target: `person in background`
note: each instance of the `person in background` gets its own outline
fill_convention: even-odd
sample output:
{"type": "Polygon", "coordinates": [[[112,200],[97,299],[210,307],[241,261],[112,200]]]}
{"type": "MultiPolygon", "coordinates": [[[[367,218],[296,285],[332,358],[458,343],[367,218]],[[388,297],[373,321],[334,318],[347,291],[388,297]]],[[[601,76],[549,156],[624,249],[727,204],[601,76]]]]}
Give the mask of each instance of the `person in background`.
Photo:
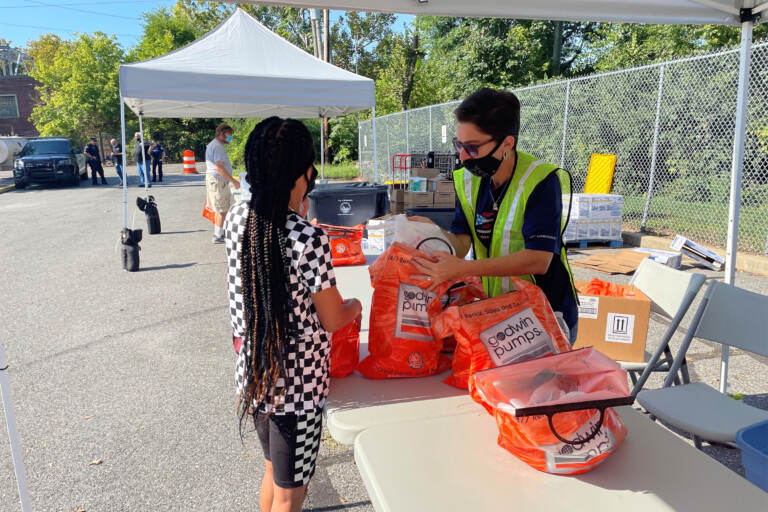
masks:
{"type": "MultiPolygon", "coordinates": [[[[520,124],[520,102],[512,92],[483,88],[468,96],[455,111],[456,122],[456,136],[452,142],[465,167],[454,172],[453,180],[457,198],[454,220],[449,233],[445,233],[456,250],[456,257],[446,253],[436,253],[436,262],[417,258],[415,264],[433,283],[432,288],[441,282],[468,275],[482,276],[485,292],[490,298],[510,291],[509,275],[533,282],[539,286],[547,297],[567,338],[574,344],[578,325],[577,297],[562,238],[562,195],[571,193],[570,175],[555,166],[517,149],[520,124]],[[474,250],[474,260],[463,259],[471,246],[474,250]]],[[[425,217],[410,217],[414,221],[433,222],[425,217]]]]}
{"type": "Polygon", "coordinates": [[[142,143],[142,137],[140,132],[135,132],[135,141],[133,153],[134,160],[136,161],[140,182],[140,186],[144,187],[146,182],[147,187],[151,187],[149,167],[144,165],[144,156],[148,159],[151,157],[147,154],[148,147],[146,143],[142,143]]]}
{"type": "Polygon", "coordinates": [[[120,186],[122,186],[124,178],[123,175],[123,170],[122,159],[123,155],[122,150],[122,145],[114,138],[110,140],[111,150],[111,157],[115,166],[116,172],[120,180],[120,186]]]}
{"type": "Polygon", "coordinates": [[[163,182],[163,167],[164,149],[157,140],[153,140],[148,152],[151,156],[152,162],[152,182],[163,182]]]}
{"type": "Polygon", "coordinates": [[[311,135],[301,121],[271,117],[259,123],[249,135],[245,148],[246,180],[253,191],[250,201],[239,201],[227,213],[224,225],[229,272],[230,317],[234,337],[244,340],[239,347],[235,376],[241,436],[244,424],[253,419],[265,460],[266,467],[259,494],[261,512],[299,512],[315,469],[322,434],[322,409],[328,396],[331,333],[358,319],[363,311],[358,299],[342,300],[337,288],[328,236],[303,218],[307,195],[312,190],[317,174],[313,164],[315,155],[311,135]]]}
{"type": "Polygon", "coordinates": [[[215,137],[207,146],[205,155],[206,167],[206,200],[209,207],[215,212],[214,231],[212,242],[216,244],[224,243],[223,223],[225,215],[231,206],[232,194],[229,187],[230,182],[235,189],[240,189],[240,183],[232,175],[232,167],[225,146],[231,142],[234,131],[227,123],[222,123],[215,129],[215,137]]]}
{"type": "Polygon", "coordinates": [[[98,185],[97,176],[97,172],[100,177],[102,184],[107,184],[102,166],[100,152],[97,143],[97,139],[94,137],[90,137],[90,142],[85,147],[83,153],[86,158],[86,164],[91,167],[92,185],[98,185]]]}

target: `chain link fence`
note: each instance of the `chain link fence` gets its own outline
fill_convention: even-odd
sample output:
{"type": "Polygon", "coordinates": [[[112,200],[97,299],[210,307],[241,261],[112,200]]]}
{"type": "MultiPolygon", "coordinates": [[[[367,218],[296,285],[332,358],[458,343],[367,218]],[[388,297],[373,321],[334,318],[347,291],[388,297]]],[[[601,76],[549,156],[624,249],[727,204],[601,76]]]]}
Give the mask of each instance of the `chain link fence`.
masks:
{"type": "MultiPolygon", "coordinates": [[[[613,192],[624,195],[624,230],[645,230],[662,235],[680,234],[702,243],[725,247],[727,229],[731,166],[738,78],[738,49],[628,69],[514,89],[521,102],[521,126],[519,148],[571,171],[574,178],[574,192],[583,190],[591,153],[611,153],[617,156],[613,192]]],[[[753,45],[751,80],[744,165],[739,250],[768,254],[768,43],[753,45]]],[[[451,141],[455,134],[453,111],[458,101],[377,117],[377,155],[380,182],[392,178],[392,155],[432,151],[453,153],[451,141]]],[[[359,122],[360,168],[364,178],[373,179],[373,140],[370,120],[359,122]]]]}

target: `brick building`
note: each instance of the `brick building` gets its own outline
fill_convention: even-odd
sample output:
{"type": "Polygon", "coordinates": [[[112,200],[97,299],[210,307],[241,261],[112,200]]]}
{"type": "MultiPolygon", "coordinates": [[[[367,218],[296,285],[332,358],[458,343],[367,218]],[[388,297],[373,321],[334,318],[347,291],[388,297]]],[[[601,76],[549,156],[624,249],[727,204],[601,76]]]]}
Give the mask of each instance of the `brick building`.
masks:
{"type": "Polygon", "coordinates": [[[0,76],[0,135],[14,135],[31,137],[39,135],[34,126],[29,119],[33,108],[38,101],[38,94],[34,89],[39,83],[27,75],[19,76],[0,76]]]}

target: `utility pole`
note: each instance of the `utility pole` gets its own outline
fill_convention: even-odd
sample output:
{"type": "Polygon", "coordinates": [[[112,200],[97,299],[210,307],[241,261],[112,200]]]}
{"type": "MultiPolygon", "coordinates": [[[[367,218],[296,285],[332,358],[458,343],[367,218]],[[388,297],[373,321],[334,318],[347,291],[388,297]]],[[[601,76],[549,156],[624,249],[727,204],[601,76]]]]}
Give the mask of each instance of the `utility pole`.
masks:
{"type": "Polygon", "coordinates": [[[561,61],[562,43],[562,22],[557,20],[554,24],[554,37],[553,46],[552,69],[553,76],[559,76],[561,73],[560,65],[561,61]]]}
{"type": "MultiPolygon", "coordinates": [[[[330,62],[330,34],[329,11],[328,9],[323,9],[323,60],[326,62],[330,62]]],[[[327,162],[328,160],[328,140],[329,136],[328,123],[328,118],[324,117],[322,121],[322,127],[325,136],[323,140],[324,148],[324,157],[327,162]]]]}

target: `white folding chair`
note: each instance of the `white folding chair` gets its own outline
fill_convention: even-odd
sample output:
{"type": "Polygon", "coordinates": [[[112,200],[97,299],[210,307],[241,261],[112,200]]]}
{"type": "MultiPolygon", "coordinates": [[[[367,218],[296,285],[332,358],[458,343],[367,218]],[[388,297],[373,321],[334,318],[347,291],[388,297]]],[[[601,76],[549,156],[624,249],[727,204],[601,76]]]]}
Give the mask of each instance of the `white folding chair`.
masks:
{"type": "Polygon", "coordinates": [[[687,351],[694,337],[704,339],[764,356],[768,356],[768,297],[713,280],[708,286],[704,296],[661,389],[641,391],[637,396],[638,402],[652,415],[669,424],[692,434],[696,447],[701,448],[701,439],[725,443],[734,443],[736,433],[742,428],[768,419],[768,411],[749,406],[722,393],[701,382],[672,386],[673,378],[685,359],[687,351]]]}
{"type": "MultiPolygon", "coordinates": [[[[640,391],[652,372],[667,372],[673,361],[669,343],[706,279],[703,274],[684,272],[676,270],[648,259],[644,259],[634,274],[631,283],[646,295],[652,301],[652,311],[661,315],[670,321],[669,326],[661,340],[658,347],[652,355],[645,351],[645,362],[631,362],[619,361],[620,366],[628,372],[633,383],[632,395],[635,396],[640,391]]],[[[683,364],[680,370],[684,384],[689,381],[687,365],[683,364]]],[[[675,384],[680,382],[675,374],[675,384]]]]}

